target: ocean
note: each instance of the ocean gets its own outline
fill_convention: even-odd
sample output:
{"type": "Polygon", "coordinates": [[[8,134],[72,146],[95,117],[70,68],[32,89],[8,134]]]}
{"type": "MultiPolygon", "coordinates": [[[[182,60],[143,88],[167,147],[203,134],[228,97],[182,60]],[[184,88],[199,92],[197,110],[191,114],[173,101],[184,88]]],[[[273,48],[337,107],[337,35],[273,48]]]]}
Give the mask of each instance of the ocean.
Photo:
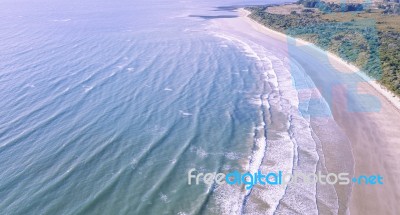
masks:
{"type": "MultiPolygon", "coordinates": [[[[314,104],[301,102],[316,96],[313,83],[305,74],[300,64],[291,64],[288,57],[276,50],[280,46],[268,48],[226,29],[220,31],[216,24],[219,18],[236,17],[229,6],[272,3],[263,1],[173,1],[169,0],[159,1],[93,1],[4,0],[0,4],[0,208],[2,214],[270,214],[338,212],[342,206],[334,186],[306,186],[256,187],[249,191],[238,187],[208,185],[188,186],[187,172],[193,168],[203,172],[252,171],[326,171],[321,144],[311,126],[310,112],[324,113],[330,118],[330,108],[323,99],[314,104]]],[[[318,123],[334,123],[325,118],[318,123]]]]}

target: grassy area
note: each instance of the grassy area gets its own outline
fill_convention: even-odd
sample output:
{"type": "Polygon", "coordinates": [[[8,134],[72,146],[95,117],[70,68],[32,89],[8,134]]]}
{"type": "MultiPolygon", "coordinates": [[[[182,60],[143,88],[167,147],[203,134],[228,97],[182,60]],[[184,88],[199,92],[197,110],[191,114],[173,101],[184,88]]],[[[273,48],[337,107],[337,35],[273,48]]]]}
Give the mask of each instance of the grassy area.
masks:
{"type": "Polygon", "coordinates": [[[398,15],[386,15],[382,14],[383,10],[377,9],[375,9],[370,12],[353,12],[337,13],[333,13],[321,14],[321,18],[327,21],[338,22],[350,22],[355,20],[359,21],[360,20],[374,20],[377,24],[376,26],[379,31],[393,31],[400,32],[400,16],[398,15]]]}
{"type": "Polygon", "coordinates": [[[400,24],[400,15],[393,15],[383,14],[381,10],[377,9],[365,11],[339,12],[326,13],[316,10],[304,10],[299,14],[297,6],[289,7],[285,6],[282,14],[277,13],[278,8],[273,9],[274,13],[270,13],[267,6],[262,6],[246,8],[251,11],[250,17],[255,20],[268,27],[292,36],[302,38],[336,54],[347,61],[351,62],[363,70],[370,76],[376,79],[396,94],[400,95],[400,24]],[[288,8],[295,8],[294,12],[287,12],[288,8]]]}
{"type": "MultiPolygon", "coordinates": [[[[289,4],[287,5],[275,6],[269,7],[266,9],[268,13],[277,14],[288,15],[294,11],[297,13],[301,14],[305,8],[303,5],[295,4],[289,4]]],[[[317,11],[317,9],[313,9],[311,10],[317,11]]]]}

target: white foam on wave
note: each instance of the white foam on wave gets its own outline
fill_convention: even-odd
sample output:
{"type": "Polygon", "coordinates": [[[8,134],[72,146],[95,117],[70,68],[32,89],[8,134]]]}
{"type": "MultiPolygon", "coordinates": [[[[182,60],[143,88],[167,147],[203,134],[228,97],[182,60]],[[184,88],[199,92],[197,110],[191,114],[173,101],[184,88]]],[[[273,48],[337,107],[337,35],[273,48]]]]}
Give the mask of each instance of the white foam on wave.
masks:
{"type": "MultiPolygon", "coordinates": [[[[278,126],[278,130],[274,132],[274,139],[268,139],[264,136],[254,139],[255,149],[249,159],[249,163],[244,168],[251,172],[256,172],[260,169],[263,173],[282,171],[286,173],[298,172],[309,173],[315,173],[319,159],[317,148],[310,125],[310,118],[302,115],[299,109],[300,102],[308,101],[316,90],[314,85],[300,90],[297,89],[291,72],[298,72],[297,77],[306,79],[304,83],[309,84],[308,76],[301,70],[293,71],[292,67],[288,66],[288,59],[284,57],[279,57],[262,46],[243,39],[239,39],[232,36],[219,33],[213,33],[218,37],[231,42],[241,48],[246,56],[256,59],[256,65],[264,82],[270,87],[271,91],[264,94],[251,96],[249,102],[268,114],[275,114],[270,111],[270,107],[287,117],[287,122],[278,121],[284,126],[278,126]]],[[[317,197],[316,184],[307,185],[301,184],[291,184],[287,186],[279,185],[256,186],[250,191],[241,192],[235,188],[220,186],[216,195],[223,196],[228,199],[220,198],[220,205],[226,214],[241,214],[242,212],[254,214],[261,214],[288,213],[293,210],[302,213],[318,213],[316,195],[317,197]],[[241,205],[238,210],[237,205],[241,205]]],[[[334,200],[326,199],[334,211],[336,207],[334,198],[334,194],[328,196],[334,200]]],[[[254,128],[259,131],[264,128],[265,122],[262,118],[260,124],[254,128]]],[[[276,127],[272,125],[271,129],[276,127]]],[[[325,189],[332,191],[333,189],[325,189]]]]}
{"type": "Polygon", "coordinates": [[[28,83],[26,86],[30,88],[35,88],[36,86],[34,84],[28,83]]]}
{"type": "MultiPolygon", "coordinates": [[[[250,103],[260,108],[260,122],[255,129],[257,134],[263,134],[262,136],[258,136],[253,139],[253,150],[251,156],[249,156],[247,164],[242,168],[246,171],[253,173],[257,172],[262,164],[266,150],[266,142],[267,140],[264,131],[266,123],[264,122],[263,109],[271,107],[268,103],[267,98],[263,95],[255,95],[249,99],[250,103]]],[[[218,187],[216,194],[219,207],[223,210],[218,213],[225,214],[240,214],[247,211],[247,200],[252,190],[241,189],[241,187],[237,186],[222,185],[218,187]]],[[[271,66],[267,58],[259,55],[249,43],[234,37],[222,34],[214,34],[218,37],[231,42],[243,51],[245,55],[254,59],[257,61],[257,65],[260,69],[271,66]]]]}
{"type": "Polygon", "coordinates": [[[240,157],[237,153],[233,152],[228,152],[224,154],[225,157],[231,160],[238,160],[240,157]]]}
{"type": "Polygon", "coordinates": [[[138,161],[137,159],[133,158],[131,161],[130,166],[132,169],[136,169],[138,161]]]}
{"type": "Polygon", "coordinates": [[[166,194],[160,193],[160,200],[165,203],[168,203],[169,202],[168,197],[166,194]]]}
{"type": "Polygon", "coordinates": [[[258,96],[256,97],[254,97],[249,99],[249,103],[257,106],[261,106],[262,105],[262,101],[260,97],[258,96]]]}
{"type": "Polygon", "coordinates": [[[202,159],[207,157],[210,154],[203,149],[204,148],[194,146],[190,148],[191,152],[194,152],[198,157],[202,158],[202,159]]]}
{"type": "Polygon", "coordinates": [[[250,45],[243,41],[239,39],[229,35],[218,33],[214,33],[213,35],[220,38],[231,42],[236,45],[241,49],[242,49],[246,56],[253,58],[260,61],[262,60],[257,54],[250,46],[250,45]]]}
{"type": "Polygon", "coordinates": [[[85,93],[86,93],[92,90],[93,88],[93,86],[85,85],[83,86],[85,93]]]}
{"type": "Polygon", "coordinates": [[[244,197],[244,193],[239,186],[232,186],[227,184],[223,184],[216,187],[214,191],[214,197],[216,201],[218,207],[216,213],[216,214],[227,215],[241,214],[242,206],[244,197]]]}
{"type": "MultiPolygon", "coordinates": [[[[290,173],[293,167],[294,147],[294,143],[291,141],[289,132],[287,130],[289,126],[286,122],[286,129],[281,126],[277,126],[275,120],[270,121],[266,127],[265,117],[274,117],[271,108],[278,110],[281,114],[288,115],[289,107],[283,108],[285,100],[282,100],[282,89],[280,88],[283,83],[278,80],[279,74],[281,68],[274,66],[274,56],[261,46],[254,44],[254,50],[261,60],[257,65],[260,72],[261,80],[271,90],[263,91],[260,96],[262,102],[259,108],[263,114],[260,118],[262,127],[268,131],[271,129],[279,129],[274,132],[274,139],[268,138],[266,133],[262,139],[264,146],[258,147],[260,139],[256,139],[257,147],[257,151],[253,152],[252,158],[250,162],[249,171],[256,172],[259,170],[264,173],[281,171],[290,173]]],[[[273,185],[254,186],[244,208],[246,213],[259,214],[273,214],[280,201],[285,194],[286,186],[282,185],[277,186],[273,185]],[[260,211],[260,207],[265,207],[260,211]]],[[[287,100],[296,100],[296,94],[287,100]]],[[[280,118],[278,124],[285,118],[280,118]]]]}
{"type": "Polygon", "coordinates": [[[180,114],[183,116],[192,116],[193,114],[188,112],[182,111],[184,110],[179,110],[180,114]]]}
{"type": "Polygon", "coordinates": [[[55,22],[68,22],[72,20],[73,19],[55,19],[51,21],[55,22]]]}

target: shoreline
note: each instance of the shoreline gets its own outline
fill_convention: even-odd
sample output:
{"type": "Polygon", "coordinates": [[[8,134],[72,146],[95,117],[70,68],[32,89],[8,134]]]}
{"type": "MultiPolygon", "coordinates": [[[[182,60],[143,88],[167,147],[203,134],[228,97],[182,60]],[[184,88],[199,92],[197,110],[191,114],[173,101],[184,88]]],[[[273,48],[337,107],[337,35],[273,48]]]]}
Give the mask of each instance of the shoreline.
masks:
{"type": "MultiPolygon", "coordinates": [[[[302,172],[318,172],[338,174],[344,172],[354,175],[354,160],[350,141],[332,116],[330,108],[306,71],[310,69],[317,71],[328,59],[317,59],[318,66],[311,64],[304,64],[304,59],[293,58],[289,54],[287,47],[287,40],[284,34],[275,33],[246,18],[246,13],[240,11],[241,15],[234,18],[223,18],[212,21],[211,30],[218,36],[235,42],[247,54],[248,52],[255,53],[250,55],[260,67],[260,82],[266,87],[260,92],[269,104],[268,107],[266,124],[268,128],[267,150],[265,155],[268,159],[261,163],[260,168],[275,168],[282,165],[290,167],[291,171],[302,172]],[[281,157],[278,152],[273,149],[277,146],[274,138],[279,141],[281,150],[293,150],[294,154],[281,157]],[[300,108],[302,102],[309,103],[304,110],[307,116],[303,116],[300,108]],[[291,58],[295,61],[293,65],[298,68],[292,72],[288,64],[291,58]],[[311,108],[317,110],[323,110],[327,115],[305,110],[311,108]],[[297,81],[304,84],[304,90],[294,87],[297,81]],[[309,102],[314,98],[321,102],[309,102]],[[286,163],[290,158],[294,158],[293,162],[286,163]],[[291,136],[284,139],[284,134],[291,136]],[[289,141],[286,146],[281,144],[289,141]],[[287,105],[291,106],[290,112],[287,105]],[[275,159],[282,158],[279,162],[275,159]],[[294,80],[295,75],[299,78],[294,80]]],[[[276,210],[287,214],[290,210],[305,213],[305,208],[315,213],[330,214],[346,214],[350,207],[349,203],[351,198],[352,184],[342,186],[317,184],[316,186],[306,187],[299,187],[294,185],[287,187],[290,192],[284,192],[282,196],[260,189],[254,190],[255,194],[251,201],[252,205],[247,207],[259,207],[267,209],[271,213],[276,210]],[[293,202],[293,198],[298,198],[298,201],[293,202]],[[266,197],[259,199],[260,195],[266,197]],[[275,204],[280,205],[279,210],[275,204]]],[[[292,46],[295,55],[303,55],[302,48],[292,46]]]]}
{"type": "MultiPolygon", "coordinates": [[[[318,117],[310,120],[310,127],[320,142],[316,144],[319,149],[318,155],[323,160],[318,163],[316,171],[327,171],[327,173],[332,173],[339,174],[342,172],[348,172],[351,176],[355,175],[355,168],[356,163],[354,157],[352,146],[350,140],[348,139],[340,126],[336,125],[334,117],[330,120],[322,120],[318,117]],[[329,127],[329,131],[335,131],[336,134],[336,138],[331,138],[328,131],[327,133],[324,129],[325,126],[329,127]]],[[[337,210],[335,213],[333,208],[328,207],[324,204],[329,200],[321,198],[316,200],[318,205],[319,213],[350,214],[350,209],[353,187],[352,185],[346,186],[334,185],[337,201],[337,210]]],[[[308,45],[319,52],[326,52],[313,44],[304,40],[291,37],[283,33],[276,31],[265,26],[247,16],[251,13],[241,7],[238,12],[241,15],[238,17],[246,22],[253,28],[262,33],[281,41],[285,44],[288,40],[288,38],[294,39],[296,46],[301,45],[308,45]]],[[[328,195],[329,191],[322,186],[317,184],[316,189],[321,191],[315,195],[328,195]]],[[[339,60],[332,54],[328,54],[328,60],[339,60]]],[[[332,62],[332,64],[344,64],[343,60],[336,62],[332,62]]]]}
{"type": "Polygon", "coordinates": [[[400,112],[400,97],[396,95],[381,84],[369,77],[369,76],[356,66],[344,60],[334,53],[323,49],[312,43],[307,41],[300,38],[293,37],[267,27],[248,17],[251,13],[247,10],[243,8],[238,8],[238,12],[242,18],[249,22],[249,21],[261,28],[265,28],[265,30],[270,32],[281,37],[281,39],[288,38],[294,39],[298,43],[304,45],[309,45],[321,52],[327,53],[328,56],[333,59],[342,63],[351,70],[350,71],[355,73],[358,75],[377,91],[380,94],[385,98],[400,112]]]}
{"type": "MultiPolygon", "coordinates": [[[[376,112],[352,112],[347,109],[347,97],[345,89],[333,89],[333,94],[335,100],[332,104],[331,110],[334,120],[348,137],[350,145],[350,150],[353,155],[353,164],[354,176],[379,174],[384,176],[384,185],[378,186],[365,185],[361,186],[353,184],[350,198],[347,205],[347,211],[339,214],[395,214],[400,213],[400,205],[397,204],[400,200],[400,187],[397,183],[397,180],[400,176],[400,149],[398,145],[400,142],[400,135],[397,134],[400,129],[400,99],[382,85],[368,77],[365,73],[350,63],[345,61],[335,54],[322,49],[310,42],[297,38],[292,37],[269,28],[257,22],[249,17],[250,12],[242,8],[237,8],[238,19],[256,32],[276,40],[284,44],[288,42],[288,37],[294,40],[297,46],[307,45],[311,47],[304,50],[305,55],[311,57],[307,51],[310,50],[316,54],[321,53],[328,56],[328,64],[336,70],[346,73],[356,73],[358,77],[368,83],[359,83],[356,90],[361,94],[373,95],[380,103],[380,109],[376,112]]],[[[327,148],[322,150],[330,157],[332,162],[339,166],[327,164],[329,170],[333,170],[342,168],[347,165],[342,159],[340,142],[333,143],[331,139],[327,138],[322,142],[327,148]]],[[[314,83],[325,82],[330,79],[325,73],[314,70],[311,74],[315,79],[314,83]]],[[[251,33],[247,32],[243,34],[251,36],[251,33]]],[[[299,59],[295,58],[295,61],[301,60],[301,56],[299,59]]],[[[303,58],[303,64],[307,64],[303,58]]],[[[325,135],[322,131],[321,136],[325,135]]],[[[242,30],[246,31],[245,27],[242,30]]]]}

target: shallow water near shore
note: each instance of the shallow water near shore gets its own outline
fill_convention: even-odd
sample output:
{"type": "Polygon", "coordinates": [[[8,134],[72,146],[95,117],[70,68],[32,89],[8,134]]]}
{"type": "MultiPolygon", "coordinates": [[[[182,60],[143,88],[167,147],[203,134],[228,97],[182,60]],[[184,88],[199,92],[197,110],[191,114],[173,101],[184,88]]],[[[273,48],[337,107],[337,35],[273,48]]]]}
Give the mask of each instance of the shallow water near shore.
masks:
{"type": "Polygon", "coordinates": [[[317,136],[341,135],[332,119],[329,107],[305,73],[301,63],[294,63],[282,46],[259,35],[251,38],[234,30],[221,27],[225,20],[238,15],[223,6],[264,3],[260,1],[249,2],[215,1],[192,2],[188,1],[137,2],[121,1],[117,3],[103,2],[48,2],[44,0],[35,5],[22,1],[1,3],[1,26],[0,121],[0,195],[4,198],[0,203],[0,210],[7,214],[236,214],[248,213],[261,214],[286,213],[290,211],[318,213],[340,213],[346,210],[348,191],[329,186],[312,185],[308,186],[255,187],[248,192],[238,187],[197,185],[187,186],[187,171],[193,167],[202,172],[250,171],[327,172],[327,167],[338,171],[346,168],[328,156],[324,156],[322,141],[317,136]],[[319,119],[311,116],[316,113],[328,113],[319,119]],[[303,91],[297,86],[305,86],[303,91]]]}

